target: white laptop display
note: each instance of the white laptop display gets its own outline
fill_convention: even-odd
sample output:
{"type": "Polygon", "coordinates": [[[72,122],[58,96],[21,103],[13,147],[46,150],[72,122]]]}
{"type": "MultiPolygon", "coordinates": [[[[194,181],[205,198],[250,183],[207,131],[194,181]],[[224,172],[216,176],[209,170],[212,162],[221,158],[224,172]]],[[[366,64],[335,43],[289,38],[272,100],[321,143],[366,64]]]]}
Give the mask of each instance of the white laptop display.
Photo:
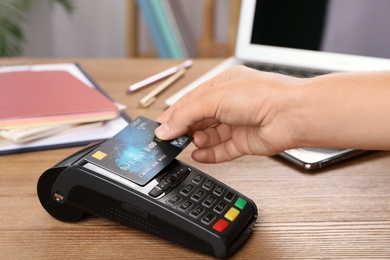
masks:
{"type": "MultiPolygon", "coordinates": [[[[312,76],[337,71],[353,71],[390,70],[390,39],[390,11],[388,0],[352,0],[296,0],[292,1],[280,0],[242,0],[236,45],[235,56],[226,60],[166,100],[166,104],[170,106],[186,93],[208,79],[218,74],[229,67],[238,64],[253,66],[259,65],[259,69],[263,70],[295,74],[299,76],[312,76]]],[[[283,152],[280,156],[306,169],[317,169],[359,154],[364,151],[337,149],[294,149],[283,152]]]]}

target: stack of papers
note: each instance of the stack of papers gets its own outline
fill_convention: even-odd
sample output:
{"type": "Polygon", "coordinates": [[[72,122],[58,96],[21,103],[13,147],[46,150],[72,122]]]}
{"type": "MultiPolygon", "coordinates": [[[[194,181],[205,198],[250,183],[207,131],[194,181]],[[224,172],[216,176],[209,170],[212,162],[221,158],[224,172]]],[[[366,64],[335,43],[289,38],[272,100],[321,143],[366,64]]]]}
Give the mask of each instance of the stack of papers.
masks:
{"type": "Polygon", "coordinates": [[[16,71],[10,72],[0,73],[0,129],[9,129],[21,127],[30,127],[48,125],[82,123],[99,121],[112,119],[118,116],[119,111],[113,102],[103,95],[98,90],[89,87],[68,72],[64,71],[16,71]]]}
{"type": "Polygon", "coordinates": [[[100,88],[92,82],[82,69],[76,64],[54,64],[6,67],[0,68],[0,137],[0,154],[4,154],[48,149],[86,144],[95,141],[110,138],[126,126],[129,118],[118,110],[118,106],[104,94],[100,88]]]}

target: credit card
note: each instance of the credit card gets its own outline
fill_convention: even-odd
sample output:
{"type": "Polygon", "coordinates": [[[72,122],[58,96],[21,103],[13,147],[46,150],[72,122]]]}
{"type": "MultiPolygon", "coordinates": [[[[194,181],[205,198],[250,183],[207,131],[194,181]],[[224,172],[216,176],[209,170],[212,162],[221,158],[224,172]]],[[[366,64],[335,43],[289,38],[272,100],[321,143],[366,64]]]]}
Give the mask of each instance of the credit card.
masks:
{"type": "Polygon", "coordinates": [[[184,135],[176,139],[172,140],[164,141],[157,138],[154,133],[155,129],[161,124],[142,116],[135,119],[127,126],[112,138],[106,141],[84,158],[91,163],[110,171],[140,185],[145,185],[159,173],[164,168],[177,157],[178,154],[192,141],[192,137],[188,135],[184,135]]]}

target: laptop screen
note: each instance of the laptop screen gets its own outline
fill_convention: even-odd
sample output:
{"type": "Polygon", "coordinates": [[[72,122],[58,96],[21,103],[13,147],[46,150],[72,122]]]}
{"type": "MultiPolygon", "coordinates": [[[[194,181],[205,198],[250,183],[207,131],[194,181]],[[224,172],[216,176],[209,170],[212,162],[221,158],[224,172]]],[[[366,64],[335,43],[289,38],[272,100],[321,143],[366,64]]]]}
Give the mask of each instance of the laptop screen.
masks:
{"type": "Polygon", "coordinates": [[[386,0],[315,0],[296,0],[292,1],[280,0],[257,0],[254,15],[251,39],[251,44],[259,44],[273,46],[320,51],[378,57],[386,58],[390,58],[390,26],[386,26],[390,23],[390,1],[386,0]]]}

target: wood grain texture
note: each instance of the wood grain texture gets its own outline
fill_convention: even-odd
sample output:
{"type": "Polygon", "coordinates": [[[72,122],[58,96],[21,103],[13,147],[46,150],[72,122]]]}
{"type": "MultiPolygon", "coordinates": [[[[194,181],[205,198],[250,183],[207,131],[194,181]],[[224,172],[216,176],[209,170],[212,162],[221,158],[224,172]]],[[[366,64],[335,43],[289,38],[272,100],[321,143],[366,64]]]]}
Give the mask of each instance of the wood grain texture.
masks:
{"type": "MultiPolygon", "coordinates": [[[[315,173],[307,173],[293,167],[276,157],[265,157],[247,156],[231,162],[216,165],[195,163],[191,158],[191,151],[195,148],[191,145],[177,158],[215,177],[253,199],[259,208],[259,219],[249,240],[233,257],[239,259],[390,259],[390,152],[375,152],[315,173]]],[[[80,148],[76,147],[0,157],[0,259],[181,259],[185,258],[198,259],[212,259],[203,254],[139,231],[125,227],[98,217],[89,217],[77,223],[63,223],[49,216],[39,203],[36,193],[36,183],[41,173],[80,148]]],[[[138,101],[158,84],[131,94],[125,94],[127,86],[155,73],[179,63],[181,61],[144,59],[108,60],[91,59],[69,60],[42,60],[19,59],[15,60],[0,60],[0,65],[10,64],[78,61],[91,77],[117,101],[128,106],[127,111],[132,118],[142,115],[155,119],[165,108],[163,100],[222,60],[196,60],[194,65],[183,78],[161,95],[156,102],[146,109],[138,107],[138,101]]]]}

